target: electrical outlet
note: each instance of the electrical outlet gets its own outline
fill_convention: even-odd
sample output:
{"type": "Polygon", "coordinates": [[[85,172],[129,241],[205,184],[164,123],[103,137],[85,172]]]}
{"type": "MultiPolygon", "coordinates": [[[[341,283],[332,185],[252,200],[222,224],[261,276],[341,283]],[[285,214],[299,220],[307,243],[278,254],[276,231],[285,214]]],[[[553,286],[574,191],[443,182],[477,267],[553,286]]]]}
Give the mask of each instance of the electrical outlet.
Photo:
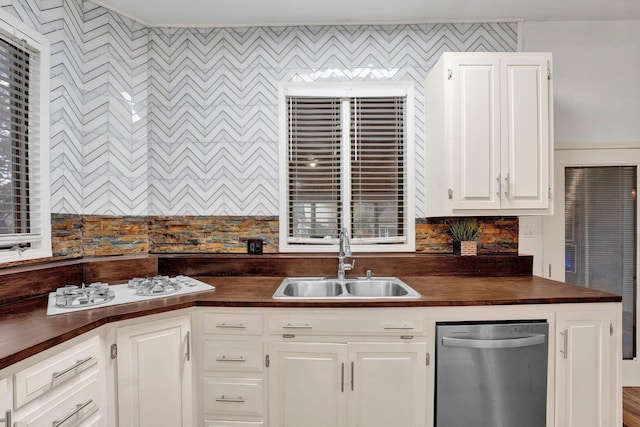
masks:
{"type": "Polygon", "coordinates": [[[252,238],[247,240],[247,253],[250,254],[257,255],[261,255],[263,252],[263,239],[256,238],[252,238]]]}

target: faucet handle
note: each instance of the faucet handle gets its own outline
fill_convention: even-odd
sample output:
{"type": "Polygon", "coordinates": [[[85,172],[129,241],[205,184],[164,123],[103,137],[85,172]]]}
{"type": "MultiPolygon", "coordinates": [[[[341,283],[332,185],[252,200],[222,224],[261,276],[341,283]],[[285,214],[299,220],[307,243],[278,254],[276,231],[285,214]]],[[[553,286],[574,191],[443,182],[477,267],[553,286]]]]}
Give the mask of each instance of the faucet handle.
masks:
{"type": "Polygon", "coordinates": [[[354,268],[356,260],[354,259],[352,259],[351,263],[345,263],[344,266],[344,270],[352,270],[354,268]]]}
{"type": "Polygon", "coordinates": [[[367,279],[371,279],[374,274],[372,271],[373,270],[366,270],[366,277],[367,279]]]}

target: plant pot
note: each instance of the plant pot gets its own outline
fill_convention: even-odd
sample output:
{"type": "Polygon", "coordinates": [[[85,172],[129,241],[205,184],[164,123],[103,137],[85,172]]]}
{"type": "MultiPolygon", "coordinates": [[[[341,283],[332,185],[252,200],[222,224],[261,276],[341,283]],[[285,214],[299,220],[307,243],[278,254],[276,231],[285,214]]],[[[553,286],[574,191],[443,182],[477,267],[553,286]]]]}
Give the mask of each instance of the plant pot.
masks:
{"type": "Polygon", "coordinates": [[[453,252],[455,255],[466,256],[477,256],[477,241],[461,241],[453,240],[453,252]]]}

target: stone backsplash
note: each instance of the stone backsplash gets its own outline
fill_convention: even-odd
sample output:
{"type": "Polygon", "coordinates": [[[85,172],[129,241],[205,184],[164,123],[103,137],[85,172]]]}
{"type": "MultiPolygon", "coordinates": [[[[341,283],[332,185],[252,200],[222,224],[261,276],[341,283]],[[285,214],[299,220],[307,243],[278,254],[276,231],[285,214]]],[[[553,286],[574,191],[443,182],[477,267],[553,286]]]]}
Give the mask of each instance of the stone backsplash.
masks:
{"type": "MultiPolygon", "coordinates": [[[[53,257],[48,260],[37,260],[20,263],[2,264],[0,268],[46,261],[91,257],[153,253],[246,253],[248,238],[263,238],[263,252],[268,253],[279,253],[279,219],[274,216],[120,216],[52,214],[52,243],[53,257]]],[[[478,254],[518,254],[518,217],[477,217],[480,228],[478,243],[478,254]]],[[[447,230],[447,218],[423,218],[416,220],[416,253],[446,254],[452,252],[452,242],[447,230]]]]}
{"type": "MultiPolygon", "coordinates": [[[[263,251],[267,253],[278,253],[278,232],[279,222],[277,217],[266,216],[113,216],[55,214],[52,218],[54,259],[65,259],[86,256],[101,256],[148,253],[246,253],[248,238],[262,238],[264,242],[263,251]]],[[[518,217],[478,217],[480,228],[478,254],[518,254],[518,217]]],[[[452,253],[451,237],[447,232],[447,218],[416,219],[416,252],[441,254],[452,253]]]]}

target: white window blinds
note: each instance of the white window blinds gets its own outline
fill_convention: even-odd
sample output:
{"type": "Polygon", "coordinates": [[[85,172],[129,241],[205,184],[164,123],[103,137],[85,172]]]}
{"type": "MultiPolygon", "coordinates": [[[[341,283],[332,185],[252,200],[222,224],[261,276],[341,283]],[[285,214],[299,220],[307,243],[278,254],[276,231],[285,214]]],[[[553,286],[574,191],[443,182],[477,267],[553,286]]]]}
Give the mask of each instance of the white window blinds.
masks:
{"type": "Polygon", "coordinates": [[[565,167],[565,282],[614,293],[623,296],[623,357],[628,360],[636,356],[635,328],[637,312],[636,308],[637,222],[637,166],[596,166],[592,167],[565,167]]]}
{"type": "Polygon", "coordinates": [[[407,218],[406,97],[314,97],[292,96],[287,98],[287,215],[287,242],[297,244],[335,244],[340,229],[346,226],[351,232],[352,244],[407,243],[407,218]]]}
{"type": "Polygon", "coordinates": [[[405,235],[404,222],[405,190],[405,155],[404,151],[405,129],[405,103],[403,98],[360,98],[351,100],[351,207],[352,238],[357,239],[368,239],[369,241],[392,242],[405,235]]]}
{"type": "Polygon", "coordinates": [[[341,108],[339,99],[331,98],[289,98],[288,109],[289,124],[288,137],[289,171],[288,175],[289,201],[289,234],[292,240],[299,243],[315,241],[337,236],[341,219],[341,200],[342,196],[341,181],[341,108]]]}
{"type": "MultiPolygon", "coordinates": [[[[35,47],[24,39],[30,39],[14,27],[6,27],[7,23],[4,19],[0,23],[5,26],[0,33],[0,253],[12,249],[19,253],[24,251],[33,252],[33,256],[19,255],[26,258],[50,256],[50,234],[48,195],[48,153],[41,153],[44,145],[48,151],[48,130],[44,133],[41,111],[44,103],[41,97],[42,82],[48,80],[48,74],[43,74],[41,45],[35,47]],[[42,139],[46,134],[46,142],[42,139]]],[[[0,255],[1,260],[14,260],[11,256],[0,255]]]]}

